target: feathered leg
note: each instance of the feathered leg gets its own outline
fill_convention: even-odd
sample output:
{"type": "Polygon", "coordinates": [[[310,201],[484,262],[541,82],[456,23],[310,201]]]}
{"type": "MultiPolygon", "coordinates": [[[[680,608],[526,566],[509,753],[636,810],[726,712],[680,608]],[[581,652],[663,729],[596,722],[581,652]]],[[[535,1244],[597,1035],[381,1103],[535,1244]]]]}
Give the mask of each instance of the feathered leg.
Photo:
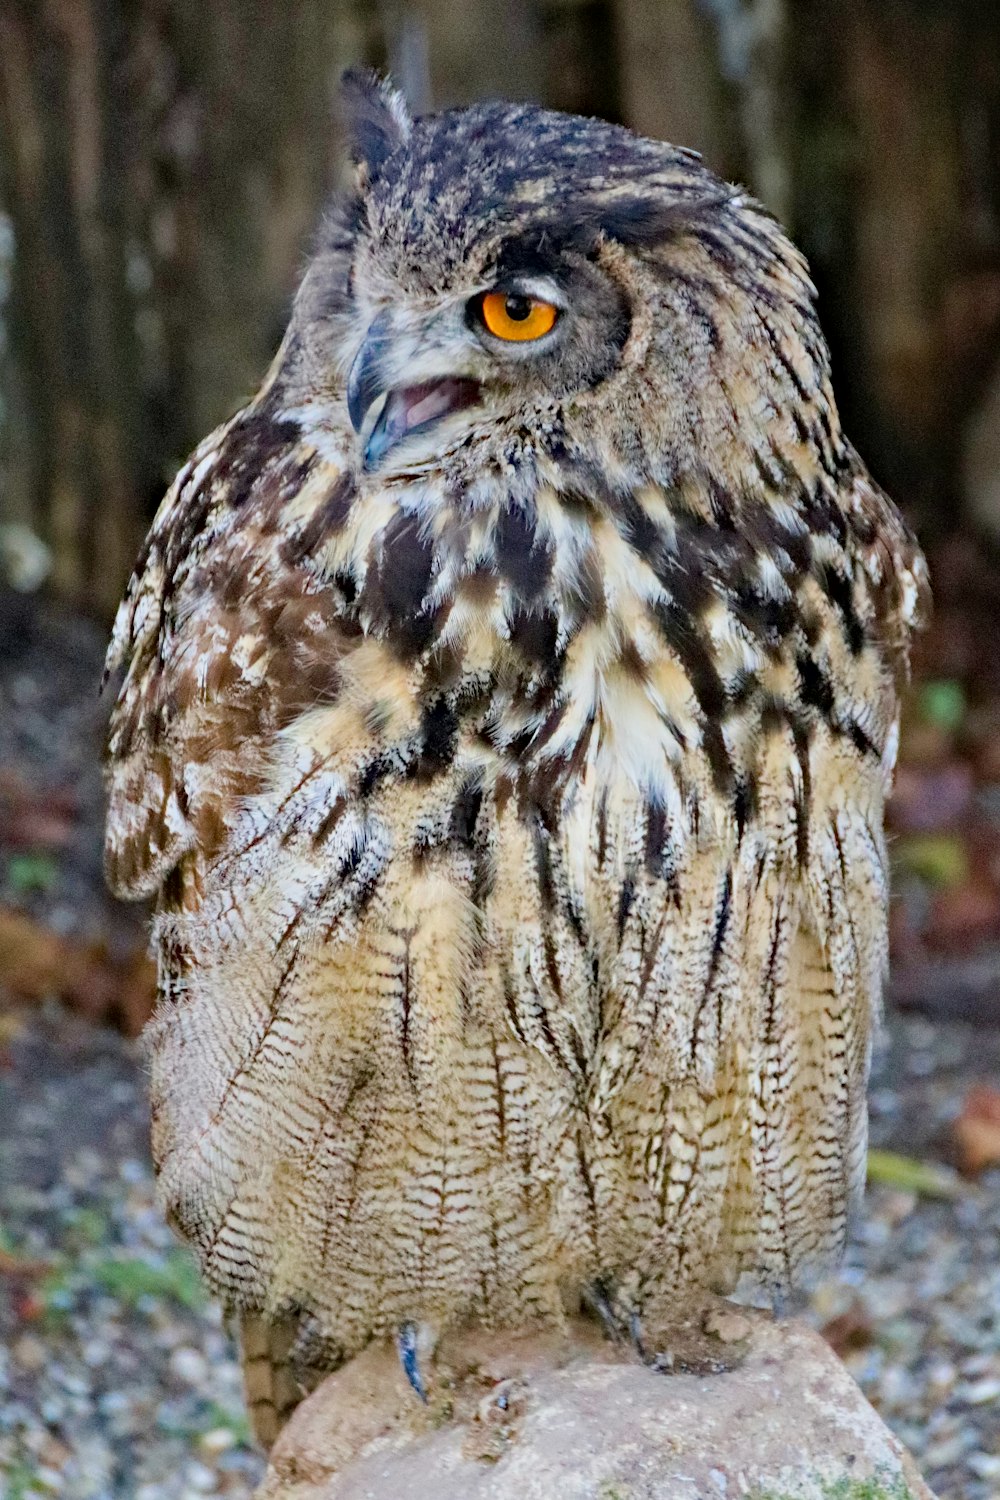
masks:
{"type": "Polygon", "coordinates": [[[292,1354],[298,1331],[298,1321],[292,1318],[269,1322],[256,1315],[246,1314],[240,1318],[240,1338],[246,1400],[255,1438],[268,1451],[288,1419],[305,1394],[293,1373],[292,1354]]]}

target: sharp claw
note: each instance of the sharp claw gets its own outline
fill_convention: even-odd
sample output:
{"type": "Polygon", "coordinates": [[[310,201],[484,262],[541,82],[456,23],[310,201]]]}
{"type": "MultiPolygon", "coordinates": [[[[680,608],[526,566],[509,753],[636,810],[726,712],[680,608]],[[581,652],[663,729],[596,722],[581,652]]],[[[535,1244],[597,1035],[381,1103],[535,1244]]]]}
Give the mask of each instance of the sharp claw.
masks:
{"type": "Polygon", "coordinates": [[[599,1280],[591,1284],[584,1294],[587,1301],[600,1318],[606,1334],[612,1342],[622,1343],[622,1330],[612,1307],[608,1291],[604,1283],[599,1280]]]}
{"type": "Polygon", "coordinates": [[[396,1337],[397,1350],[403,1370],[410,1385],[421,1401],[427,1403],[427,1395],[419,1365],[417,1342],[417,1329],[415,1323],[407,1322],[400,1327],[396,1337]]]}
{"type": "Polygon", "coordinates": [[[649,1365],[650,1359],[643,1341],[642,1334],[641,1319],[638,1311],[634,1310],[630,1313],[629,1324],[629,1330],[632,1343],[640,1360],[649,1365]]]}

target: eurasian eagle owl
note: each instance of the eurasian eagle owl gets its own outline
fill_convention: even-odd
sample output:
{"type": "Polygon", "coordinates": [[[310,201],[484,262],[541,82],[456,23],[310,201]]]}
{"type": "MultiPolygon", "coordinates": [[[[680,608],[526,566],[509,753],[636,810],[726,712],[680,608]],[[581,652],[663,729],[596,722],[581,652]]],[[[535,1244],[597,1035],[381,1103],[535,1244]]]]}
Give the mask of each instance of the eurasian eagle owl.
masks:
{"type": "MultiPolygon", "coordinates": [[[[584,1296],[630,1320],[653,1318],[691,1289],[731,1287],[742,1272],[779,1291],[827,1264],[839,1249],[864,1176],[866,1071],[887,951],[883,807],[896,753],[899,693],[927,585],[915,542],[842,433],[805,263],[767,212],[684,151],[597,121],[496,103],[414,120],[388,86],[361,75],[349,81],[356,177],[324,222],[282,346],[258,395],[186,462],[156,517],[116,623],[110,661],[126,668],[110,734],[109,881],[122,896],[154,898],[161,999],[150,1027],[154,1144],[162,1200],[215,1292],[245,1315],[252,1360],[266,1367],[294,1342],[330,1366],[382,1335],[398,1336],[412,1378],[414,1329],[559,1322],[584,1296]]],[[[265,1438],[297,1393],[281,1376],[271,1392],[251,1384],[265,1438]]]]}

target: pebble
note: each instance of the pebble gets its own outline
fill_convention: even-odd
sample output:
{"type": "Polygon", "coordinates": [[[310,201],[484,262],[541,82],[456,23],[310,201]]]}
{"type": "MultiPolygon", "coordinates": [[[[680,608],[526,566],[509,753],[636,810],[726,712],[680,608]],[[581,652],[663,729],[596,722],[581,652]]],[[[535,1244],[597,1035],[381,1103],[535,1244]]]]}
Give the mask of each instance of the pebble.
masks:
{"type": "Polygon", "coordinates": [[[724,1344],[732,1344],[747,1339],[751,1334],[753,1327],[751,1320],[744,1315],[734,1310],[713,1309],[706,1316],[703,1323],[704,1331],[716,1337],[724,1344]]]}
{"type": "Polygon", "coordinates": [[[49,1355],[44,1344],[39,1340],[30,1335],[24,1335],[16,1341],[11,1351],[12,1356],[21,1369],[28,1373],[37,1373],[48,1363],[49,1355]]]}
{"type": "Polygon", "coordinates": [[[924,1450],[922,1458],[925,1471],[936,1469],[947,1470],[957,1463],[969,1451],[971,1435],[964,1429],[943,1440],[930,1445],[924,1450]]]}
{"type": "Polygon", "coordinates": [[[958,1373],[954,1364],[947,1360],[942,1359],[933,1362],[926,1373],[926,1377],[929,1389],[943,1394],[954,1386],[958,1373]]]}
{"type": "MultiPolygon", "coordinates": [[[[930,1487],[941,1500],[997,1500],[1000,1490],[993,1454],[1000,1454],[1000,1273],[997,1254],[1000,1223],[1000,1173],[991,1173],[963,1186],[963,1196],[947,1204],[882,1186],[869,1189],[859,1230],[840,1271],[818,1284],[807,1313],[820,1329],[853,1307],[871,1328],[872,1345],[847,1354],[845,1362],[867,1396],[916,1457],[930,1487]]],[[[924,1020],[895,1017],[890,1020],[890,1042],[878,1055],[873,1093],[872,1144],[918,1158],[938,1159],[942,1130],[972,1082],[1000,1076],[1000,1037],[957,1025],[932,1026],[924,1020]]]]}
{"type": "Polygon", "coordinates": [[[88,1339],[81,1345],[81,1355],[85,1364],[91,1369],[100,1369],[105,1365],[110,1356],[110,1347],[103,1339],[88,1339]]]}
{"type": "Polygon", "coordinates": [[[170,1357],[169,1364],[170,1371],[178,1380],[193,1386],[205,1385],[208,1375],[208,1367],[204,1356],[194,1348],[183,1346],[174,1350],[170,1357]]]}
{"type": "Polygon", "coordinates": [[[216,1457],[226,1452],[234,1446],[236,1439],[234,1432],[230,1428],[218,1427],[203,1433],[199,1440],[199,1449],[207,1456],[216,1457]]]}
{"type": "Polygon", "coordinates": [[[968,1455],[966,1462],[968,1466],[978,1478],[989,1480],[1000,1480],[1000,1454],[996,1453],[975,1452],[968,1455]]]}
{"type": "Polygon", "coordinates": [[[146,1148],[148,1116],[139,1051],[118,1037],[57,1013],[33,1012],[19,1037],[5,1043],[15,1058],[0,1090],[0,1222],[18,1254],[50,1264],[54,1271],[33,1292],[44,1299],[38,1317],[22,1318],[11,1300],[0,1298],[0,1476],[9,1468],[31,1475],[26,1496],[62,1500],[193,1500],[200,1496],[250,1500],[263,1474],[263,1458],[246,1443],[241,1374],[235,1350],[216,1307],[187,1307],[169,1295],[128,1297],[94,1275],[101,1265],[135,1258],[147,1265],[140,1287],[167,1271],[182,1252],[158,1210],[146,1148]]]}
{"type": "Polygon", "coordinates": [[[45,1423],[51,1426],[55,1426],[61,1424],[67,1415],[68,1411],[67,1403],[61,1398],[54,1395],[43,1397],[40,1403],[40,1413],[45,1423]]]}
{"type": "Polygon", "coordinates": [[[195,1462],[187,1465],[185,1471],[185,1481],[189,1489],[197,1494],[209,1495],[215,1491],[217,1486],[217,1476],[214,1470],[203,1464],[195,1462]]]}
{"type": "Polygon", "coordinates": [[[958,1385],[953,1393],[954,1399],[970,1406],[975,1406],[994,1401],[1000,1394],[1000,1377],[991,1377],[982,1379],[974,1383],[967,1383],[958,1385]]]}

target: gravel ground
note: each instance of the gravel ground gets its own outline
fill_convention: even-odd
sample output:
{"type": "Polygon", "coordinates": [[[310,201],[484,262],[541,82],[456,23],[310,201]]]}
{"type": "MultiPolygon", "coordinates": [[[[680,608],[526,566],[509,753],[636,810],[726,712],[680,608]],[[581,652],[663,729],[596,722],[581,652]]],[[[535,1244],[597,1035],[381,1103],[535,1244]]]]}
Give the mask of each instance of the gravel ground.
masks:
{"type": "MultiPolygon", "coordinates": [[[[1000,1493],[1000,1171],[993,1170],[973,1183],[960,1182],[954,1199],[933,1199],[882,1185],[871,1188],[841,1271],[817,1287],[808,1314],[820,1328],[841,1318],[841,1329],[856,1329],[844,1361],[870,1400],[911,1450],[940,1500],[996,1500],[1000,1493]]],[[[970,1085],[1000,1083],[1000,1035],[997,1030],[893,1015],[889,1021],[875,1066],[871,1096],[871,1145],[923,1160],[948,1159],[950,1126],[970,1085]]]]}
{"type": "Polygon", "coordinates": [[[0,901],[26,910],[61,936],[103,940],[113,952],[132,948],[144,917],[141,909],[114,901],[104,884],[102,866],[104,797],[101,762],[105,724],[114,694],[98,695],[107,638],[106,630],[88,619],[60,614],[31,599],[0,589],[0,855],[0,901]],[[45,852],[42,880],[28,887],[12,878],[17,863],[10,856],[31,852],[31,827],[19,828],[16,813],[8,827],[3,822],[3,795],[8,777],[32,789],[39,801],[35,816],[49,808],[62,818],[56,844],[45,852]]]}
{"type": "Polygon", "coordinates": [[[217,1310],[203,1299],[193,1263],[168,1229],[154,1203],[143,1073],[136,1045],[59,1011],[8,1014],[0,1070],[0,1233],[30,1274],[0,1276],[0,1477],[3,1500],[55,1495],[85,1500],[173,1500],[202,1495],[248,1500],[263,1468],[249,1444],[238,1362],[217,1310]]]}
{"type": "MultiPolygon", "coordinates": [[[[236,1357],[216,1310],[203,1300],[187,1253],[178,1248],[155,1208],[147,1144],[143,1074],[136,1046],[103,1029],[45,1010],[6,1015],[0,1094],[0,1220],[8,1252],[29,1263],[27,1275],[1,1275],[0,1352],[0,1475],[6,1475],[5,1500],[52,1495],[91,1500],[173,1500],[196,1496],[249,1497],[262,1467],[248,1444],[236,1357]]],[[[849,1346],[845,1360],[865,1392],[917,1457],[940,1500],[992,1500],[1000,1491],[1000,1173],[995,1171],[951,1200],[935,1200],[881,1185],[872,1189],[843,1269],[815,1292],[808,1314],[820,1327],[838,1318],[849,1346]]],[[[874,1144],[918,1156],[940,1154],[954,1110],[970,1082],[1000,1077],[1000,1036],[959,1025],[931,1026],[923,1020],[894,1018],[878,1061],[872,1097],[874,1144]]]]}

